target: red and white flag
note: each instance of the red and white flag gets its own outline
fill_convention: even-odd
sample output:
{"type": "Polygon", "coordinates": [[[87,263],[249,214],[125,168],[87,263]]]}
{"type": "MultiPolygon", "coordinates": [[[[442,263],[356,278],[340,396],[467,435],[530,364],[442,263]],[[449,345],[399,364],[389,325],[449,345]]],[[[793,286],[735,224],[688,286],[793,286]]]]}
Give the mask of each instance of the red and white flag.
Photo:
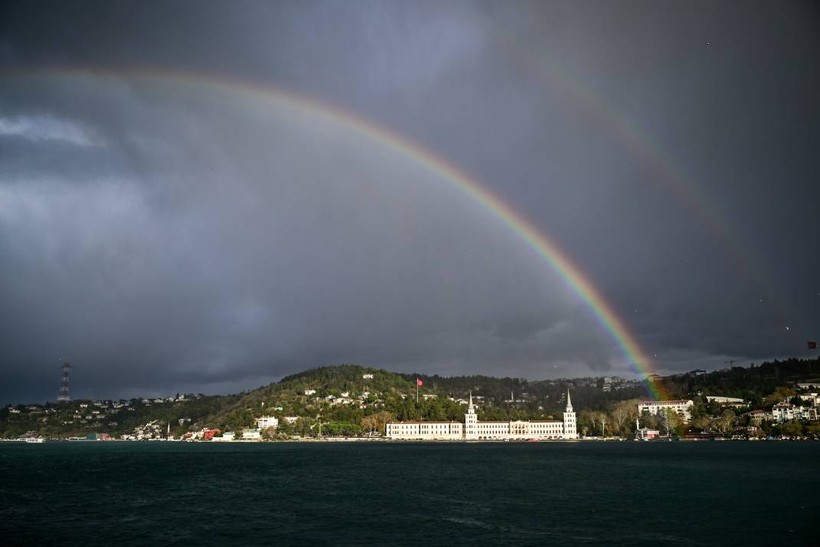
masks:
{"type": "Polygon", "coordinates": [[[419,378],[418,377],[416,381],[417,385],[418,386],[423,386],[423,381],[419,378]]]}
{"type": "Polygon", "coordinates": [[[809,350],[813,349],[817,349],[817,342],[815,341],[807,341],[807,345],[809,350]]]}

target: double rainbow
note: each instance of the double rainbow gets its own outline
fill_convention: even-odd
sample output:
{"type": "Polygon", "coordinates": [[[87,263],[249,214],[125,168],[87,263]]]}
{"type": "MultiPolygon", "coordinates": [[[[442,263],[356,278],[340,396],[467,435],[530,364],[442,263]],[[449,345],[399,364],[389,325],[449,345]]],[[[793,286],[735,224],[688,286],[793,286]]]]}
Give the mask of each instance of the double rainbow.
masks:
{"type": "MultiPolygon", "coordinates": [[[[271,86],[221,78],[210,75],[177,71],[147,70],[100,70],[86,71],[59,69],[50,69],[25,73],[0,75],[0,79],[12,77],[45,77],[96,76],[131,80],[161,87],[170,85],[204,87],[231,100],[250,101],[257,103],[271,102],[298,116],[311,118],[319,123],[336,124],[358,136],[390,149],[420,165],[454,188],[514,234],[562,278],[570,289],[579,296],[594,317],[617,344],[634,370],[643,377],[653,372],[651,361],[627,326],[600,292],[572,261],[567,254],[523,216],[464,171],[416,143],[396,133],[345,110],[271,86]]],[[[650,396],[663,398],[657,387],[649,383],[650,396]]]]}

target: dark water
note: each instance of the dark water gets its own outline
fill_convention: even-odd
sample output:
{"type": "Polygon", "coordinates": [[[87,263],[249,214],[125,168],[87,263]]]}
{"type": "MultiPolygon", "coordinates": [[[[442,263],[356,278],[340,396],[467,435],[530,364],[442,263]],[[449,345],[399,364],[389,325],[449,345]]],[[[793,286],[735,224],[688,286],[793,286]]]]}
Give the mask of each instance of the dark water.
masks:
{"type": "Polygon", "coordinates": [[[0,544],[253,545],[568,545],[820,545],[820,442],[582,443],[422,444],[354,443],[274,444],[90,443],[0,444],[0,544]]]}

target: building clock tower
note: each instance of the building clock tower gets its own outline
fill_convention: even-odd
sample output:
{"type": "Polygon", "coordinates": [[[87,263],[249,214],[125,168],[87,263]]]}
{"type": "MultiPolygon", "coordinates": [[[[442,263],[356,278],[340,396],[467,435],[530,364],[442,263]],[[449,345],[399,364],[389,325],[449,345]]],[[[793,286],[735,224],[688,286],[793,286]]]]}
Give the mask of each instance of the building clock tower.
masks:
{"type": "Polygon", "coordinates": [[[569,389],[567,392],[567,403],[565,411],[563,414],[564,439],[574,439],[578,438],[576,420],[576,415],[572,406],[569,389]]]}
{"type": "Polygon", "coordinates": [[[478,438],[477,415],[476,415],[471,393],[470,392],[468,409],[465,417],[464,438],[467,440],[478,438]]]}

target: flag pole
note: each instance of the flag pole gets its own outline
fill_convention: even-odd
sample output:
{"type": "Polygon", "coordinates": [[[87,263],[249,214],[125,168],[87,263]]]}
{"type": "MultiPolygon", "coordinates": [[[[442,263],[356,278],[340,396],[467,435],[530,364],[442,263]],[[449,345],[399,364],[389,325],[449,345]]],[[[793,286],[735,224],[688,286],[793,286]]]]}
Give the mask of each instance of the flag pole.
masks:
{"type": "Polygon", "coordinates": [[[416,384],[416,401],[418,404],[419,394],[419,382],[417,377],[416,384]]]}

